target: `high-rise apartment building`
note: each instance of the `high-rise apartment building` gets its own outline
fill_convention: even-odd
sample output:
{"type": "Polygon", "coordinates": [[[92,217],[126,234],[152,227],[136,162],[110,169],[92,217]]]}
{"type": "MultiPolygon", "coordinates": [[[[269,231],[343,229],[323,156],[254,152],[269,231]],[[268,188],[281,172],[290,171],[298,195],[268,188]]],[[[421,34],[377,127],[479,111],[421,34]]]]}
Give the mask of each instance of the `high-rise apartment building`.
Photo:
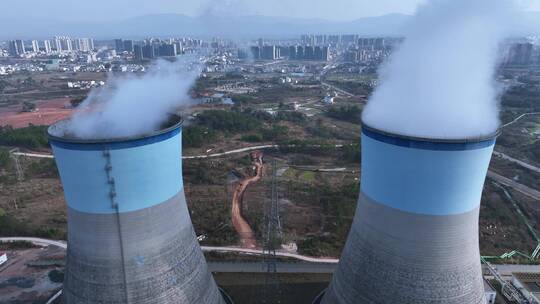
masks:
{"type": "Polygon", "coordinates": [[[120,53],[124,51],[124,43],[122,39],[115,39],[114,41],[115,49],[117,53],[120,53]]]}
{"type": "Polygon", "coordinates": [[[51,41],[49,40],[45,40],[43,41],[44,49],[45,53],[48,54],[52,52],[52,48],[51,41]]]}
{"type": "Polygon", "coordinates": [[[31,45],[32,43],[32,51],[35,53],[39,52],[39,44],[37,40],[32,40],[31,45]]]}
{"type": "Polygon", "coordinates": [[[24,42],[23,40],[15,40],[16,46],[17,46],[18,54],[22,54],[26,53],[24,42]]]}
{"type": "Polygon", "coordinates": [[[123,51],[125,51],[131,53],[134,51],[134,45],[133,40],[123,40],[123,51]]]}

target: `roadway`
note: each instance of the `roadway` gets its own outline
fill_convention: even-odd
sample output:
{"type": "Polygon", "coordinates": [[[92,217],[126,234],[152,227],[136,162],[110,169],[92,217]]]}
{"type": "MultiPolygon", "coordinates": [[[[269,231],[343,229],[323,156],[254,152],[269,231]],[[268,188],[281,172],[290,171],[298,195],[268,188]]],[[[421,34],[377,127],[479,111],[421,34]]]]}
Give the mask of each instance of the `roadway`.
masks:
{"type": "MultiPolygon", "coordinates": [[[[201,246],[201,249],[205,252],[240,253],[250,255],[261,256],[264,254],[263,250],[257,249],[233,247],[231,246],[201,246]]],[[[63,241],[59,241],[32,237],[1,237],[0,242],[27,241],[40,246],[47,246],[51,245],[66,249],[67,249],[67,243],[63,241]]],[[[275,255],[279,257],[296,259],[301,261],[313,263],[338,263],[339,259],[327,258],[319,258],[311,257],[293,253],[278,251],[275,255]]]]}
{"type": "MultiPolygon", "coordinates": [[[[182,159],[200,159],[220,157],[225,156],[258,150],[271,149],[277,149],[281,147],[278,145],[269,144],[267,145],[262,145],[246,147],[227,151],[219,153],[184,156],[183,155],[182,159]]],[[[19,156],[23,156],[37,158],[47,158],[51,159],[55,157],[51,154],[38,153],[14,152],[13,155],[19,156]]],[[[335,147],[337,148],[341,148],[345,145],[340,144],[336,144],[335,147]]],[[[295,145],[288,145],[288,147],[295,147],[295,145]]],[[[312,147],[318,147],[318,145],[312,145],[312,147]]]]}
{"type": "Polygon", "coordinates": [[[0,242],[6,242],[25,241],[30,242],[36,245],[43,246],[50,246],[48,245],[56,246],[62,248],[67,249],[67,243],[63,241],[60,241],[47,239],[32,237],[0,237],[0,242]]]}
{"type": "MultiPolygon", "coordinates": [[[[339,259],[325,258],[314,258],[291,253],[281,252],[277,252],[277,256],[293,258],[304,262],[294,263],[278,262],[278,268],[280,272],[322,273],[330,273],[334,270],[339,259]]],[[[212,271],[221,272],[266,272],[266,268],[262,269],[262,264],[254,262],[209,262],[209,266],[212,271]]],[[[500,274],[504,276],[509,276],[514,272],[540,272],[540,265],[512,264],[494,264],[500,274]]],[[[67,245],[65,242],[40,238],[28,237],[1,237],[0,242],[19,241],[28,241],[37,245],[46,246],[51,245],[60,247],[66,249],[67,245]]],[[[208,252],[232,252],[256,255],[263,255],[262,250],[233,247],[201,246],[202,250],[208,252]]]]}
{"type": "MultiPolygon", "coordinates": [[[[257,249],[252,249],[233,247],[201,246],[202,250],[206,252],[213,252],[236,253],[240,253],[250,255],[254,255],[259,256],[264,254],[263,250],[257,249]]],[[[306,262],[315,263],[338,263],[340,259],[328,258],[318,258],[306,256],[298,254],[280,251],[276,251],[276,256],[286,258],[290,258],[295,259],[306,262]]]]}
{"type": "MultiPolygon", "coordinates": [[[[269,149],[272,148],[276,149],[280,147],[277,145],[260,145],[258,146],[253,146],[236,149],[220,153],[208,154],[197,155],[189,156],[183,156],[182,159],[199,159],[212,158],[230,155],[235,154],[257,150],[269,149]]],[[[47,158],[51,159],[55,157],[51,154],[35,153],[15,152],[12,154],[18,156],[23,156],[37,158],[47,158]]],[[[343,145],[336,145],[336,147],[341,146],[343,145]]]]}
{"type": "Polygon", "coordinates": [[[330,88],[337,92],[349,97],[354,97],[355,95],[338,87],[328,83],[321,81],[321,84],[322,86],[330,88]]]}
{"type": "MultiPolygon", "coordinates": [[[[301,262],[292,263],[290,262],[276,262],[276,272],[281,273],[304,273],[325,274],[329,274],[333,273],[338,264],[307,263],[301,262]]],[[[232,273],[246,272],[247,273],[267,273],[267,266],[265,263],[255,262],[208,262],[208,267],[211,272],[232,273]]]]}
{"type": "Polygon", "coordinates": [[[494,155],[503,159],[514,163],[526,169],[533,171],[537,173],[540,173],[540,168],[530,164],[514,158],[503,153],[502,152],[494,151],[493,153],[494,155]]]}
{"type": "Polygon", "coordinates": [[[530,113],[526,113],[522,114],[510,122],[503,125],[502,126],[501,128],[504,128],[513,124],[520,120],[522,118],[526,116],[533,115],[540,115],[540,112],[528,112],[530,113]]]}
{"type": "Polygon", "coordinates": [[[512,188],[517,191],[536,200],[540,201],[540,191],[531,188],[517,182],[513,180],[498,174],[492,171],[488,171],[487,177],[499,183],[512,188]]]}

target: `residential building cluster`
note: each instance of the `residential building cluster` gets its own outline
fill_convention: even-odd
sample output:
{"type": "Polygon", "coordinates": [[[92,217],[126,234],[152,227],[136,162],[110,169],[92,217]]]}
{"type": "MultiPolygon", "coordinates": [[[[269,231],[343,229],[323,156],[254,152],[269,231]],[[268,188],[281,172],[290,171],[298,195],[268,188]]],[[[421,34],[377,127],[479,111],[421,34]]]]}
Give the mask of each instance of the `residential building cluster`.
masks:
{"type": "Polygon", "coordinates": [[[31,53],[35,54],[40,53],[48,54],[77,51],[84,52],[89,52],[95,50],[94,41],[92,38],[73,38],[65,36],[57,36],[51,39],[39,41],[35,40],[26,41],[18,39],[9,41],[8,44],[8,54],[15,57],[31,53]]]}
{"type": "Polygon", "coordinates": [[[141,61],[142,60],[150,60],[159,57],[174,57],[189,52],[194,48],[209,46],[201,40],[188,38],[177,38],[163,39],[151,38],[140,42],[137,42],[133,40],[115,39],[114,42],[114,47],[117,53],[118,54],[126,52],[134,55],[134,59],[141,61]]]}
{"type": "Polygon", "coordinates": [[[326,61],[330,59],[329,46],[303,46],[301,45],[287,46],[265,45],[263,46],[252,46],[250,49],[250,54],[248,54],[243,50],[239,50],[239,58],[244,59],[249,58],[248,55],[251,55],[254,60],[275,60],[283,58],[287,58],[291,60],[309,60],[326,61]]]}

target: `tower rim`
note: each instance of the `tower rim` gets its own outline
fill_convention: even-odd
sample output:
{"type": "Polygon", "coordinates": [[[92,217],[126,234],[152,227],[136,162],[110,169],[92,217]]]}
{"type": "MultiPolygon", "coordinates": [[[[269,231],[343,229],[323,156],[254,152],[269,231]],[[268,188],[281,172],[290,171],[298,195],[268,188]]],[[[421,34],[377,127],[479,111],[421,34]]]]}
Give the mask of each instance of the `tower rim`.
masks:
{"type": "Polygon", "coordinates": [[[47,132],[48,138],[51,143],[60,146],[75,148],[90,148],[94,146],[101,146],[106,145],[112,148],[124,148],[132,146],[134,147],[160,141],[171,137],[179,132],[183,125],[184,119],[178,115],[170,115],[169,119],[164,123],[160,129],[150,132],[133,136],[104,138],[79,138],[66,132],[67,125],[70,121],[70,118],[62,120],[48,127],[47,132]]]}
{"type": "Polygon", "coordinates": [[[444,138],[415,136],[402,134],[385,130],[371,126],[362,120],[362,129],[361,133],[374,139],[385,142],[403,146],[418,145],[426,145],[446,147],[468,146],[490,146],[501,133],[501,129],[500,128],[488,135],[483,135],[459,138],[444,138]]]}

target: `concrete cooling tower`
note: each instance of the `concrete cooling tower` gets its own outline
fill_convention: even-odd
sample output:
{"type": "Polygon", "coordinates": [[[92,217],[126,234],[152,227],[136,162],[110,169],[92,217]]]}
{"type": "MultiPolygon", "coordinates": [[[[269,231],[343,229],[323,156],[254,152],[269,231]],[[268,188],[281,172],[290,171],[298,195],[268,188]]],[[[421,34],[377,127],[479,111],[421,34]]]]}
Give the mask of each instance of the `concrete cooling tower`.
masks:
{"type": "Polygon", "coordinates": [[[341,259],[328,289],[315,303],[331,304],[406,303],[485,304],[479,252],[478,225],[480,200],[484,182],[497,134],[483,138],[456,140],[444,140],[408,137],[384,132],[364,125],[362,131],[362,156],[361,191],[355,216],[341,259]]]}
{"type": "Polygon", "coordinates": [[[66,269],[63,293],[66,304],[87,303],[131,303],[220,304],[225,303],[209,270],[195,235],[184,197],[181,161],[181,120],[177,118],[167,127],[150,135],[110,140],[85,140],[74,138],[67,133],[65,121],[49,127],[49,136],[64,189],[68,215],[68,243],[66,269]]]}

